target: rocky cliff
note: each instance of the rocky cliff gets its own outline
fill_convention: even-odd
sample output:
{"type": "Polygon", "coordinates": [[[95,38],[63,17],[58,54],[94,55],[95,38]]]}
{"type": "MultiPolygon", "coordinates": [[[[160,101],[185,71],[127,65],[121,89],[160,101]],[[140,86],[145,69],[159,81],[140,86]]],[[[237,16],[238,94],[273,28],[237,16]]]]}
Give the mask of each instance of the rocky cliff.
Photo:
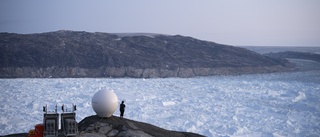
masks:
{"type": "Polygon", "coordinates": [[[248,73],[264,73],[289,70],[289,63],[285,60],[273,59],[248,50],[243,48],[229,46],[178,35],[172,36],[168,35],[150,34],[123,34],[93,33],[73,31],[58,31],[49,33],[33,34],[22,34],[0,33],[0,78],[30,77],[38,77],[42,78],[53,77],[135,77],[139,78],[168,77],[186,77],[216,75],[241,74],[248,73]]]}

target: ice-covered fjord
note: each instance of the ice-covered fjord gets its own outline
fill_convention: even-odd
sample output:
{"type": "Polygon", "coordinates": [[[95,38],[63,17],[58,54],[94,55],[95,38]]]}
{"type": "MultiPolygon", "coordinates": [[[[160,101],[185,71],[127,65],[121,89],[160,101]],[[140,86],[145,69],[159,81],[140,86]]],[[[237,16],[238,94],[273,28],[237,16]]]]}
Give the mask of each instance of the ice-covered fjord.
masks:
{"type": "MultiPolygon", "coordinates": [[[[150,123],[163,128],[171,130],[193,132],[208,136],[229,136],[233,137],[242,136],[268,136],[272,137],[289,136],[320,136],[320,71],[313,71],[249,75],[233,76],[220,76],[189,78],[142,79],[126,78],[75,78],[53,79],[0,79],[0,109],[0,135],[16,133],[27,132],[36,124],[42,122],[43,113],[41,107],[48,104],[49,110],[54,110],[56,103],[59,107],[63,104],[71,107],[72,103],[77,105],[77,122],[88,116],[95,114],[91,106],[91,99],[94,93],[100,89],[105,88],[114,90],[118,97],[119,101],[124,100],[126,104],[125,117],[134,120],[150,123]]],[[[119,115],[119,111],[116,111],[114,115],[119,115]]]]}

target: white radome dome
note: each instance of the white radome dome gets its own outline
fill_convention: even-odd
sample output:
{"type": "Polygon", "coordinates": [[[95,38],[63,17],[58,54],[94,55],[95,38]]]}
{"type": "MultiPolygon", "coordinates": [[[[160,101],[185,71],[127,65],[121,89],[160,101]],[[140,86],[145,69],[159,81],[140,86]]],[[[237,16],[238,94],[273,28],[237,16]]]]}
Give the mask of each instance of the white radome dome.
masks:
{"type": "Polygon", "coordinates": [[[93,109],[99,117],[111,117],[116,110],[118,106],[118,98],[116,94],[115,94],[113,90],[109,90],[103,89],[104,90],[100,90],[93,95],[92,100],[92,107],[93,109]]]}

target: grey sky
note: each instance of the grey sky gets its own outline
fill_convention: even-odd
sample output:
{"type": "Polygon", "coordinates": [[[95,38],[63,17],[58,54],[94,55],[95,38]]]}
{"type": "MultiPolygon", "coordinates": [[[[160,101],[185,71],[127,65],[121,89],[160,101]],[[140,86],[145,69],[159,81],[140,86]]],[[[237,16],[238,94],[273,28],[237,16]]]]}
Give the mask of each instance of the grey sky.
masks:
{"type": "Polygon", "coordinates": [[[177,34],[194,37],[199,39],[232,45],[274,46],[320,46],[320,0],[157,0],[98,0],[96,1],[90,0],[0,0],[0,32],[27,33],[37,33],[61,30],[70,30],[94,32],[120,33],[133,32],[155,33],[168,34],[174,35],[177,34]]]}

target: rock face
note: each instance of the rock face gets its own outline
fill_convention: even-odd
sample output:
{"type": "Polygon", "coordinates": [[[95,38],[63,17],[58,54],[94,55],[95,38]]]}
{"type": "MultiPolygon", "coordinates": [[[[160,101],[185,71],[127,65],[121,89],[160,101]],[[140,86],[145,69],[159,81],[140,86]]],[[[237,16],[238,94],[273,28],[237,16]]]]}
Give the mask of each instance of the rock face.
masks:
{"type": "Polygon", "coordinates": [[[101,118],[97,116],[91,116],[84,119],[80,122],[79,123],[79,137],[107,137],[105,136],[112,137],[165,137],[163,136],[170,137],[202,137],[204,136],[198,134],[186,132],[169,131],[149,124],[135,121],[123,118],[122,119],[118,117],[113,116],[109,118],[101,118]]]}
{"type": "Polygon", "coordinates": [[[288,62],[270,58],[248,50],[243,48],[229,46],[178,35],[173,36],[153,34],[119,34],[95,33],[68,31],[53,32],[37,34],[22,34],[0,33],[0,77],[4,78],[21,77],[138,77],[148,78],[159,77],[186,77],[216,75],[240,74],[249,73],[263,73],[288,70],[288,62]]]}

